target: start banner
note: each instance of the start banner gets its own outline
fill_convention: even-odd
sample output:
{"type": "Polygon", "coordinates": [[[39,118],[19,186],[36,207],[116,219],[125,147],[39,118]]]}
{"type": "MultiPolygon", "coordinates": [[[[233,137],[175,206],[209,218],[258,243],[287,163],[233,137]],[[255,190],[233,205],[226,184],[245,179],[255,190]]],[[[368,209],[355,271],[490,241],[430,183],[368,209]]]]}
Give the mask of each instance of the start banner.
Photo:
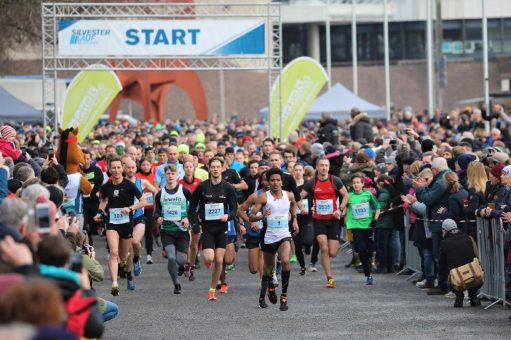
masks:
{"type": "Polygon", "coordinates": [[[58,26],[58,56],[93,56],[97,57],[120,56],[183,56],[256,55],[265,53],[265,22],[261,20],[245,19],[241,20],[115,20],[60,20],[58,26]]]}

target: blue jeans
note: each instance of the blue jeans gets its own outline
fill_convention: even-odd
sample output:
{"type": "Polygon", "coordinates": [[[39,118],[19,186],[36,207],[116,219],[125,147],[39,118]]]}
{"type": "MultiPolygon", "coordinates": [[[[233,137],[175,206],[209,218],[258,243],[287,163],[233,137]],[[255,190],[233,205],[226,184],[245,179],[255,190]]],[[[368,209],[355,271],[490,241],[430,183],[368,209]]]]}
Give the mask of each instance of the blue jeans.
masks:
{"type": "Polygon", "coordinates": [[[427,281],[433,283],[436,277],[434,267],[435,269],[435,260],[433,254],[432,249],[428,248],[423,248],[421,249],[424,261],[424,276],[427,281]]]}
{"type": "Polygon", "coordinates": [[[390,245],[391,249],[393,262],[392,264],[396,267],[400,267],[401,263],[401,244],[400,231],[398,230],[392,230],[390,241],[390,245]]]}
{"type": "Polygon", "coordinates": [[[106,310],[104,311],[103,316],[104,322],[114,319],[118,314],[119,310],[119,307],[114,303],[110,301],[105,300],[106,304],[106,310]]]}
{"type": "Polygon", "coordinates": [[[448,287],[447,282],[447,275],[446,268],[442,268],[444,267],[440,265],[439,261],[440,257],[440,246],[442,239],[442,232],[432,232],[433,254],[435,264],[438,271],[438,285],[440,289],[447,290],[448,287]]]}

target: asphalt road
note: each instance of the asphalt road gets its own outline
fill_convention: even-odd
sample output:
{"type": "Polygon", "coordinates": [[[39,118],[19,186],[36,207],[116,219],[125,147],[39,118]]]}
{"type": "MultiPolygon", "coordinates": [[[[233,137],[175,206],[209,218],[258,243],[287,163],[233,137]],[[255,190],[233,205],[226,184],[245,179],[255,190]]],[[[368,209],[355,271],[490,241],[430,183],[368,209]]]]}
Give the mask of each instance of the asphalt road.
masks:
{"type": "MultiPolygon", "coordinates": [[[[196,280],[192,282],[182,278],[182,295],[174,295],[172,283],[166,269],[166,260],[162,258],[158,248],[153,257],[155,264],[145,266],[145,255],[142,275],[135,278],[136,291],[127,291],[125,279],[120,281],[121,291],[120,296],[114,298],[109,294],[110,280],[95,285],[98,295],[111,300],[118,304],[120,312],[117,318],[106,323],[105,339],[260,339],[413,339],[511,339],[511,324],[508,320],[511,311],[501,306],[496,306],[489,309],[465,307],[461,309],[452,308],[453,301],[442,296],[427,296],[425,292],[416,288],[403,277],[387,274],[375,275],[374,286],[366,286],[364,276],[353,269],[343,267],[350,257],[342,251],[333,262],[333,268],[336,279],[336,289],[326,289],[324,275],[320,266],[317,273],[308,273],[303,277],[298,274],[298,265],[293,265],[289,289],[289,311],[279,312],[278,304],[262,310],[258,305],[259,277],[248,272],[246,249],[240,249],[234,270],[228,273],[229,293],[223,297],[217,293],[218,301],[212,302],[206,301],[211,272],[204,269],[196,270],[196,280]]],[[[98,253],[98,258],[107,271],[104,239],[97,239],[95,246],[98,253]]]]}

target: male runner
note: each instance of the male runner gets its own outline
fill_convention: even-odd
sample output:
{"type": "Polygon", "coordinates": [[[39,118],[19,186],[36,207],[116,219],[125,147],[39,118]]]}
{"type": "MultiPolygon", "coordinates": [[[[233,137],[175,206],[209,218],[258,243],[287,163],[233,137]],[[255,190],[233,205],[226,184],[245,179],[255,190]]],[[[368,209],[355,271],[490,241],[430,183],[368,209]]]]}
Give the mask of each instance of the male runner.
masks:
{"type": "Polygon", "coordinates": [[[192,194],[188,189],[177,183],[178,173],[177,168],[173,165],[169,165],[165,167],[166,183],[158,193],[155,199],[155,209],[154,216],[156,219],[157,223],[161,225],[161,235],[163,246],[167,253],[168,261],[168,270],[174,285],[174,294],[181,294],[181,287],[178,276],[178,268],[184,266],[186,261],[189,244],[189,221],[187,216],[188,212],[189,204],[192,194]]]}
{"type": "Polygon", "coordinates": [[[348,193],[340,178],[329,174],[330,162],[328,158],[323,157],[318,159],[316,166],[317,173],[316,177],[305,184],[301,193],[302,198],[306,198],[309,194],[313,196],[313,222],[315,235],[321,250],[321,262],[327,278],[327,288],[335,288],[335,284],[331,269],[330,258],[337,255],[339,247],[340,218],[344,215],[344,211],[348,200],[348,193]],[[338,197],[343,197],[339,206],[338,197]]]}
{"type": "Polygon", "coordinates": [[[132,246],[133,228],[132,219],[133,211],[144,207],[147,204],[145,198],[133,183],[123,177],[123,169],[121,159],[117,157],[109,159],[108,168],[112,179],[102,186],[99,192],[100,198],[100,211],[96,217],[96,221],[106,220],[106,230],[107,241],[110,252],[108,262],[109,269],[112,281],[111,294],[115,296],[119,295],[119,289],[117,281],[118,265],[120,263],[122,267],[126,267],[127,281],[127,286],[129,290],[134,290],[135,286],[131,272],[131,265],[128,260],[130,250],[132,246]],[[139,202],[135,203],[136,198],[139,202]]]}
{"type": "Polygon", "coordinates": [[[277,297],[272,279],[272,273],[274,269],[277,250],[280,256],[282,267],[282,292],[280,298],[280,310],[285,312],[288,308],[288,300],[287,293],[290,276],[290,268],[291,236],[289,225],[290,220],[294,235],[300,230],[296,220],[296,203],[293,193],[282,190],[282,184],[283,174],[280,169],[272,168],[266,172],[266,177],[269,182],[270,187],[270,191],[262,193],[258,198],[251,212],[250,219],[251,222],[259,221],[266,217],[266,225],[263,229],[262,234],[262,248],[264,259],[264,274],[261,283],[261,288],[259,300],[259,304],[261,308],[267,308],[268,306],[265,301],[266,290],[268,290],[268,297],[271,303],[277,304],[277,297]],[[265,207],[263,215],[258,213],[263,206],[265,207]]]}
{"type": "MultiPolygon", "coordinates": [[[[133,249],[132,257],[134,273],[135,276],[139,276],[142,271],[140,260],[140,255],[142,246],[141,242],[146,230],[145,225],[144,209],[138,209],[133,212],[133,239],[132,243],[133,249]]],[[[149,192],[155,195],[158,191],[148,180],[136,177],[136,173],[137,169],[135,161],[131,158],[125,158],[124,163],[124,171],[126,175],[126,179],[135,184],[138,190],[142,193],[149,192]]],[[[147,202],[147,196],[144,195],[147,202]]]]}
{"type": "Polygon", "coordinates": [[[209,269],[214,261],[214,268],[210,288],[208,294],[208,300],[212,301],[216,300],[215,294],[216,290],[216,286],[222,271],[227,238],[228,221],[235,218],[237,207],[236,195],[233,186],[222,179],[222,175],[223,161],[218,158],[214,158],[209,161],[210,178],[199,185],[193,194],[190,204],[188,216],[192,219],[192,225],[202,225],[202,237],[204,264],[209,269]]]}

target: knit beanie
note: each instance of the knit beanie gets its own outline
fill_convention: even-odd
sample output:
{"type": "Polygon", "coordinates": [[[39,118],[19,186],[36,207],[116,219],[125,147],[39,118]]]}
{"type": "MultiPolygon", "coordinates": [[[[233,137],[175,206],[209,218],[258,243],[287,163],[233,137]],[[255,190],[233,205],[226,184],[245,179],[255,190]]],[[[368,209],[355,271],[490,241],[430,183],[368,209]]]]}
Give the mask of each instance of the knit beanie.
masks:
{"type": "Polygon", "coordinates": [[[506,165],[499,163],[492,168],[490,172],[494,177],[499,178],[501,177],[502,171],[506,165]]]}
{"type": "Polygon", "coordinates": [[[0,127],[0,132],[1,138],[6,139],[16,136],[16,132],[14,128],[8,125],[4,125],[0,127]]]}
{"type": "Polygon", "coordinates": [[[457,162],[458,164],[462,170],[466,170],[468,167],[469,163],[476,160],[476,156],[472,154],[463,154],[459,156],[458,155],[457,162]]]}

